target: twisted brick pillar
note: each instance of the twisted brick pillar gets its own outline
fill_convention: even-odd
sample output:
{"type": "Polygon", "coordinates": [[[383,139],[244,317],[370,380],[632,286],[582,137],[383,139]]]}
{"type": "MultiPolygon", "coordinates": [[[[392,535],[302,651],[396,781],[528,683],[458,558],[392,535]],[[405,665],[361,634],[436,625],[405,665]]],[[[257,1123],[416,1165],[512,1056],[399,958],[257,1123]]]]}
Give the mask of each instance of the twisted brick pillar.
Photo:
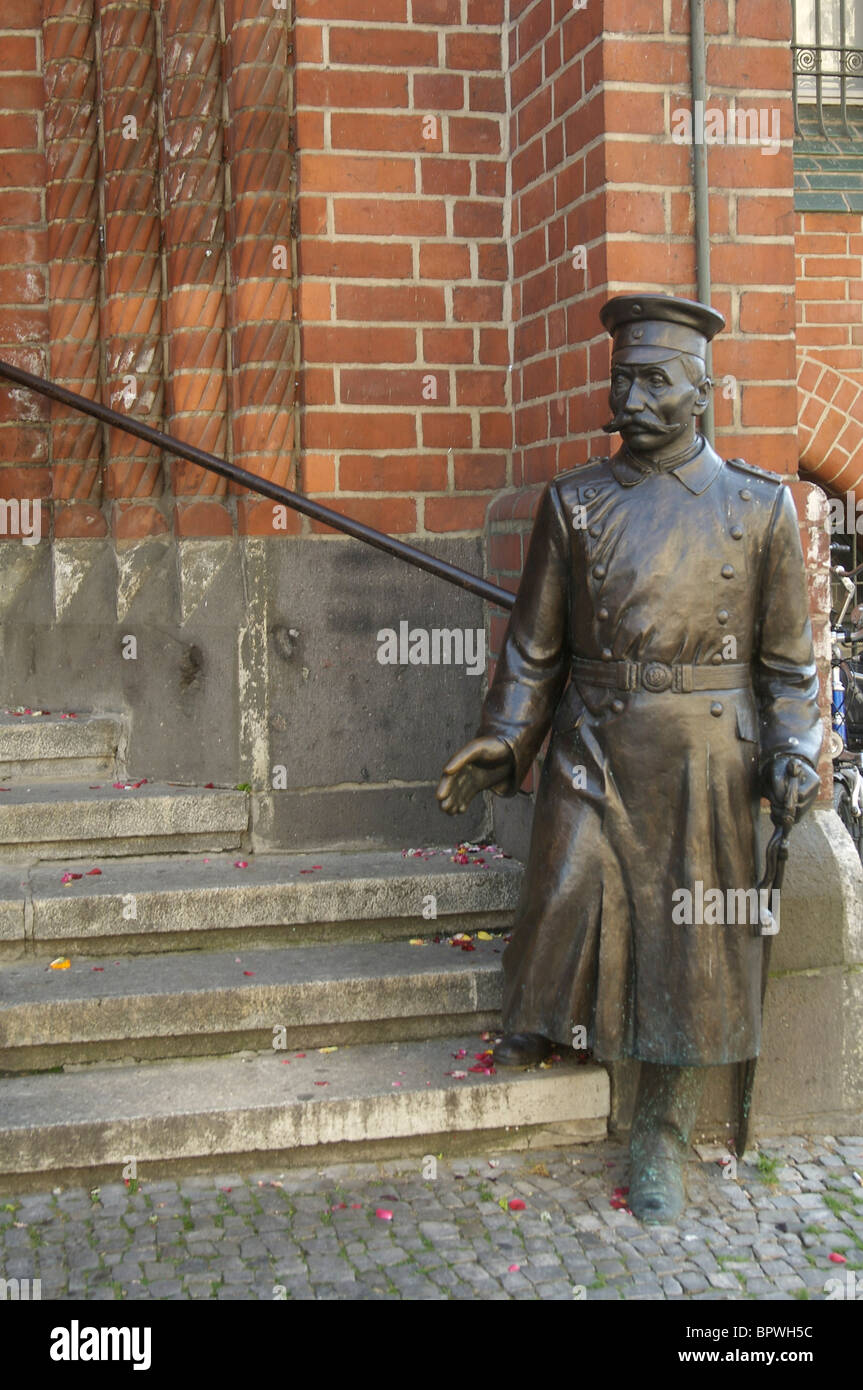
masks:
{"type": "MultiPolygon", "coordinates": [[[[101,51],[105,233],[105,300],[102,335],[105,348],[105,375],[109,405],[159,425],[163,418],[162,303],[157,105],[157,75],[153,17],[149,6],[130,0],[96,0],[101,51]]],[[[105,483],[107,496],[113,499],[153,499],[162,491],[161,459],[157,450],[114,429],[110,433],[105,483]]],[[[132,539],[168,528],[155,506],[132,506],[128,502],[115,508],[114,532],[117,539],[132,539]]]]}
{"type": "MultiPolygon", "coordinates": [[[[168,289],[167,306],[167,402],[170,431],[223,458],[228,448],[226,265],[224,242],[224,189],[220,21],[218,0],[162,0],[161,23],[162,102],[164,119],[163,156],[168,289]]],[[[189,463],[172,462],[173,495],[215,496],[226,493],[227,481],[189,463]]],[[[225,508],[180,506],[178,513],[179,534],[184,534],[184,520],[190,520],[195,535],[231,533],[231,517],[225,508]]]]}
{"type": "MultiPolygon", "coordinates": [[[[226,77],[229,117],[227,151],[229,160],[232,201],[228,230],[231,270],[230,319],[232,362],[232,425],[234,461],[243,468],[287,486],[294,482],[296,329],[292,264],[290,119],[292,98],[291,14],[255,0],[226,0],[226,77]]],[[[240,501],[242,527],[250,504],[240,501]]]]}
{"type": "MultiPolygon", "coordinates": [[[[42,30],[44,50],[46,185],[46,220],[48,225],[50,377],[73,391],[95,399],[99,391],[99,299],[96,74],[92,0],[45,0],[42,30]]],[[[101,510],[101,425],[87,417],[54,404],[51,413],[52,477],[55,506],[54,530],[57,537],[104,536],[107,527],[101,510]]]]}

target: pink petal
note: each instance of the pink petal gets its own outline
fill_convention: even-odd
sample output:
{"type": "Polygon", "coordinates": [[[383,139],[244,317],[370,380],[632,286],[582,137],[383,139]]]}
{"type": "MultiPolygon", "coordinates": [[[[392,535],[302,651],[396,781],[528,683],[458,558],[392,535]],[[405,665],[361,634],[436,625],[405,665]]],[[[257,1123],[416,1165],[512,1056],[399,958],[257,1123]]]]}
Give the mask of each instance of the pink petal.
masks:
{"type": "Polygon", "coordinates": [[[377,1218],[385,1221],[389,1221],[393,1219],[393,1212],[390,1210],[382,1208],[378,1208],[375,1214],[377,1218]]]}
{"type": "Polygon", "coordinates": [[[832,1252],[829,1256],[830,1261],[835,1263],[844,1264],[848,1262],[845,1256],[837,1252],[832,1252]]]}
{"type": "Polygon", "coordinates": [[[351,1204],[351,1209],[353,1209],[357,1210],[362,1209],[362,1204],[358,1203],[353,1203],[355,1204],[351,1204]]]}
{"type": "Polygon", "coordinates": [[[323,1087],[324,1086],[328,1086],[330,1082],[324,1081],[315,1081],[314,1085],[323,1087]]]}
{"type": "Polygon", "coordinates": [[[513,1273],[520,1271],[520,1266],[517,1264],[513,1264],[508,1267],[508,1272],[513,1273]]]}
{"type": "Polygon", "coordinates": [[[248,862],[246,861],[239,860],[234,862],[234,867],[244,869],[248,867],[248,862]]]}
{"type": "Polygon", "coordinates": [[[298,1059],[305,1059],[306,1055],[305,1053],[299,1053],[294,1055],[298,1059]]]}

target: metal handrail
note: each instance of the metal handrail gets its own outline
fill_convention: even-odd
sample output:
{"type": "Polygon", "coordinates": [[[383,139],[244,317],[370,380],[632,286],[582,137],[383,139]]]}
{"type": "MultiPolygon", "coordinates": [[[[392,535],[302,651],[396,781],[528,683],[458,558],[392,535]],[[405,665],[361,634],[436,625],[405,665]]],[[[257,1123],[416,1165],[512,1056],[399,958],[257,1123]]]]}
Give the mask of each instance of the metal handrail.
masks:
{"type": "Polygon", "coordinates": [[[291,491],[141,422],[0,359],[0,376],[139,438],[159,449],[202,467],[265,497],[282,504],[438,577],[507,610],[514,606],[515,594],[482,578],[301,495],[291,491]]]}

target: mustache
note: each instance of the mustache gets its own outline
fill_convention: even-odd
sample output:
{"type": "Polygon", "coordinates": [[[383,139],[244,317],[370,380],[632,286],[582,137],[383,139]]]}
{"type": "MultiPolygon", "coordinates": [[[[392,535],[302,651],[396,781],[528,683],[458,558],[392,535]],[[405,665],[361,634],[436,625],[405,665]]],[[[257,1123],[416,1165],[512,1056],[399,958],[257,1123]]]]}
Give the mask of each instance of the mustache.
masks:
{"type": "Polygon", "coordinates": [[[621,411],[614,415],[610,421],[601,428],[607,433],[623,433],[628,428],[635,426],[642,425],[650,430],[650,432],[670,437],[680,434],[685,428],[684,424],[665,425],[654,417],[642,417],[635,419],[625,412],[621,411]]]}

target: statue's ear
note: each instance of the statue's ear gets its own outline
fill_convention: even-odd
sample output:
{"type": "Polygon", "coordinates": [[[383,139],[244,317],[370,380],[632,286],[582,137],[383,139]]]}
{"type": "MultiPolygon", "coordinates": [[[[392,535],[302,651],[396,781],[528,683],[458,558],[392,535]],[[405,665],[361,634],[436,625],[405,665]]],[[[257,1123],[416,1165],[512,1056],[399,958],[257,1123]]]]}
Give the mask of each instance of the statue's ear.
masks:
{"type": "Polygon", "coordinates": [[[713,387],[712,381],[706,376],[703,382],[699,385],[693,405],[693,415],[699,416],[706,410],[710,400],[713,387]]]}

